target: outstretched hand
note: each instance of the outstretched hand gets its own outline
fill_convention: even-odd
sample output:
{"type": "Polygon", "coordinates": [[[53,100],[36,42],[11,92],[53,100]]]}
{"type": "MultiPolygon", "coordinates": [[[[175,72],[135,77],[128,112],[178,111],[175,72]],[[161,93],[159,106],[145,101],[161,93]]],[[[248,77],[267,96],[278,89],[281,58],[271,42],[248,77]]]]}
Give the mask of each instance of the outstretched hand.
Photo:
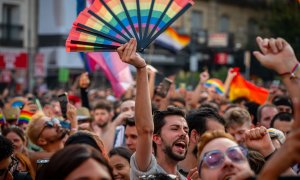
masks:
{"type": "Polygon", "coordinates": [[[117,51],[121,60],[126,63],[130,64],[134,66],[138,69],[146,67],[146,65],[147,65],[145,61],[140,55],[136,53],[137,46],[137,42],[136,39],[131,39],[130,41],[123,45],[118,48],[117,51]]]}
{"type": "Polygon", "coordinates": [[[280,74],[284,73],[289,72],[291,71],[291,67],[295,65],[297,62],[294,52],[292,48],[284,39],[280,38],[276,38],[276,39],[272,38],[268,39],[269,38],[262,39],[261,37],[257,37],[256,40],[261,52],[257,51],[253,52],[254,56],[259,60],[262,65],[266,67],[274,70],[278,73],[280,74]]]}

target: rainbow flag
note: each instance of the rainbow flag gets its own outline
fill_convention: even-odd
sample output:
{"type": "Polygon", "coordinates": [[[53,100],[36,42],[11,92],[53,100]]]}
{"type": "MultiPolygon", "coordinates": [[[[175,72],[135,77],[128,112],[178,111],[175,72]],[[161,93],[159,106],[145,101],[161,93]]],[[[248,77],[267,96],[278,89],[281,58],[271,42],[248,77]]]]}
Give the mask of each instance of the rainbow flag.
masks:
{"type": "Polygon", "coordinates": [[[2,126],[6,124],[6,120],[4,115],[0,109],[0,126],[2,126]]]}
{"type": "Polygon", "coordinates": [[[168,49],[174,52],[178,52],[190,43],[190,37],[186,35],[181,35],[176,32],[173,28],[170,27],[166,29],[166,31],[159,36],[158,37],[155,41],[156,44],[163,47],[164,48],[168,49]]]}
{"type": "Polygon", "coordinates": [[[87,53],[88,60],[91,61],[95,61],[96,63],[99,67],[104,73],[106,77],[110,82],[115,95],[115,96],[119,98],[133,83],[133,78],[129,69],[129,68],[128,64],[124,63],[120,60],[119,55],[115,52],[105,52],[101,53],[97,52],[89,52],[91,53],[87,53]]]}
{"type": "Polygon", "coordinates": [[[34,114],[35,113],[32,113],[27,111],[21,110],[20,115],[18,119],[17,124],[28,124],[34,114]]]}
{"type": "Polygon", "coordinates": [[[215,87],[216,92],[221,95],[225,94],[224,93],[224,86],[222,81],[218,79],[214,78],[207,80],[205,84],[204,82],[204,86],[208,88],[211,87],[215,87]]]}
{"type": "Polygon", "coordinates": [[[249,101],[251,101],[255,102],[259,104],[264,104],[267,100],[269,94],[268,90],[261,87],[259,87],[252,83],[244,79],[242,75],[240,75],[239,70],[238,68],[234,68],[233,71],[237,72],[237,74],[232,81],[230,85],[230,88],[229,99],[232,101],[238,98],[243,97],[248,98],[249,101]]]}

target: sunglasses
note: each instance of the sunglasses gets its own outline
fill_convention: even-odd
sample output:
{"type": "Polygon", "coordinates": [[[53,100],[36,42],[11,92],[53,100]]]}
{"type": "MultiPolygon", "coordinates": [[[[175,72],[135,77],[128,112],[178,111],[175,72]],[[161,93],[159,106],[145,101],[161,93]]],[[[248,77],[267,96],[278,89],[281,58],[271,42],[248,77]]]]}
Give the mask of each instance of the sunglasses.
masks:
{"type": "Polygon", "coordinates": [[[226,152],[223,152],[219,150],[213,150],[205,153],[202,158],[201,162],[199,164],[198,168],[199,176],[201,172],[201,168],[204,162],[206,164],[208,168],[213,169],[219,167],[223,164],[225,160],[225,156],[227,156],[232,162],[237,163],[245,162],[248,151],[246,148],[239,146],[234,146],[227,149],[226,152]]]}
{"type": "Polygon", "coordinates": [[[38,139],[40,137],[42,133],[45,129],[46,128],[52,128],[56,125],[60,126],[60,121],[58,119],[54,118],[53,118],[50,120],[45,122],[43,127],[38,135],[38,139]]]}
{"type": "Polygon", "coordinates": [[[152,174],[148,175],[145,175],[139,176],[139,179],[142,180],[150,180],[165,179],[172,180],[176,180],[178,176],[177,176],[173,174],[152,174]]]}

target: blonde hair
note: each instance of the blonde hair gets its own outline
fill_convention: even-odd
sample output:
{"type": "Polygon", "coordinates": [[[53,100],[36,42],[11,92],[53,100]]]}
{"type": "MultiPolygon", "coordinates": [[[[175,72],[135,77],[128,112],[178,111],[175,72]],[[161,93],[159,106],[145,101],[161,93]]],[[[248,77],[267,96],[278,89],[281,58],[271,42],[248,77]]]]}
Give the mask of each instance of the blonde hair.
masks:
{"type": "Polygon", "coordinates": [[[26,133],[29,138],[31,142],[37,145],[38,138],[39,138],[38,136],[40,132],[43,127],[42,125],[41,127],[41,121],[44,121],[41,119],[47,116],[42,112],[40,111],[36,113],[35,113],[32,117],[27,127],[26,133]]]}
{"type": "Polygon", "coordinates": [[[16,154],[15,152],[15,158],[18,159],[19,163],[20,163],[26,168],[26,172],[27,170],[30,174],[32,179],[34,180],[35,178],[36,173],[31,163],[31,162],[27,156],[21,153],[17,152],[16,154]]]}
{"type": "Polygon", "coordinates": [[[251,118],[250,114],[246,109],[239,107],[234,107],[236,108],[232,108],[225,112],[224,117],[226,123],[225,126],[227,128],[234,124],[243,125],[244,123],[248,123],[246,124],[251,125],[251,118]]]}
{"type": "Polygon", "coordinates": [[[199,141],[198,142],[198,152],[197,156],[199,161],[201,157],[200,156],[205,146],[211,141],[218,138],[226,138],[231,140],[235,142],[234,137],[228,133],[225,132],[220,130],[217,130],[213,131],[208,131],[206,132],[201,136],[199,141]]]}

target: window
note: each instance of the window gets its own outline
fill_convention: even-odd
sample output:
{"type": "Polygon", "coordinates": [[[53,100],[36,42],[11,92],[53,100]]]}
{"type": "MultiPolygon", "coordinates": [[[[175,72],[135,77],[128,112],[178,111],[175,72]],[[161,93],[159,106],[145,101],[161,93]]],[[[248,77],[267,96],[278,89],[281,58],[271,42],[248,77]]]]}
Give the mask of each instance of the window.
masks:
{"type": "Polygon", "coordinates": [[[16,43],[18,43],[20,46],[22,43],[23,31],[23,27],[20,23],[21,16],[20,11],[20,6],[12,4],[3,4],[1,11],[2,13],[2,22],[0,25],[0,36],[1,44],[4,45],[12,45],[16,43]]]}
{"type": "Polygon", "coordinates": [[[197,31],[203,28],[203,13],[200,11],[192,11],[191,23],[191,27],[193,31],[197,31]]]}
{"type": "Polygon", "coordinates": [[[219,20],[219,26],[218,28],[219,32],[229,32],[229,17],[226,15],[222,15],[219,20]]]}
{"type": "Polygon", "coordinates": [[[248,42],[248,48],[253,49],[254,49],[256,44],[255,40],[257,35],[258,35],[259,31],[259,27],[257,21],[253,19],[249,19],[248,22],[247,28],[248,42]]]}

